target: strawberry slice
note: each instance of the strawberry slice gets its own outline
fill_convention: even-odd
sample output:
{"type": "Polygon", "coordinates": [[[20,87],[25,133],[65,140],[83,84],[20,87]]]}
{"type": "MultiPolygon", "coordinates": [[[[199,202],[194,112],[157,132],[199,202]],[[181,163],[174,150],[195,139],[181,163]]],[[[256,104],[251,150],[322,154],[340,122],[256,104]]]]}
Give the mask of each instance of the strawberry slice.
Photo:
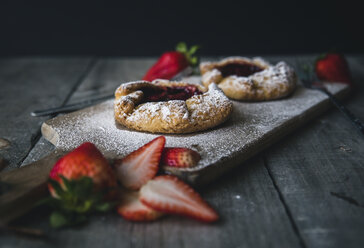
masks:
{"type": "Polygon", "coordinates": [[[136,190],[138,189],[148,181],[154,177],[158,171],[161,156],[165,143],[165,136],[159,136],[135,151],[134,151],[122,159],[115,162],[116,173],[119,180],[126,188],[136,190]]]}
{"type": "Polygon", "coordinates": [[[162,213],[154,210],[141,203],[139,200],[139,192],[137,191],[123,191],[122,194],[121,198],[121,202],[117,207],[117,212],[124,218],[128,220],[135,221],[152,221],[157,219],[164,215],[162,213]]]}
{"type": "Polygon", "coordinates": [[[201,158],[201,156],[196,151],[186,148],[173,147],[171,148],[164,148],[162,155],[161,162],[162,166],[163,165],[182,168],[187,168],[196,166],[201,158]]]}
{"type": "Polygon", "coordinates": [[[197,192],[196,192],[188,185],[174,176],[166,175],[158,176],[151,180],[140,189],[140,201],[144,204],[157,211],[174,214],[182,215],[207,222],[212,222],[218,220],[218,215],[200,196],[197,192]]]}

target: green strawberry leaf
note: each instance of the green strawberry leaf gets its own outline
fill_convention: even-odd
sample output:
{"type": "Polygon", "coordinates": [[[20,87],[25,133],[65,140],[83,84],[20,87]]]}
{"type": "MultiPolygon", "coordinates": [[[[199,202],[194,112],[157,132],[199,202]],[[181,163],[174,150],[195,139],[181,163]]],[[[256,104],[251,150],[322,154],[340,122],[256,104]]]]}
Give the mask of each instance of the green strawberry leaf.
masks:
{"type": "Polygon", "coordinates": [[[198,65],[199,59],[196,55],[195,57],[194,55],[200,47],[201,46],[195,45],[193,46],[188,49],[188,48],[185,42],[179,42],[176,47],[176,51],[177,51],[184,54],[188,62],[191,67],[195,67],[198,65]]]}
{"type": "Polygon", "coordinates": [[[112,204],[105,202],[103,203],[101,203],[95,206],[95,209],[100,212],[105,212],[109,211],[112,207],[112,204]]]}
{"type": "Polygon", "coordinates": [[[81,224],[87,221],[87,216],[78,214],[69,213],[57,211],[55,211],[51,214],[50,219],[50,225],[54,228],[59,228],[73,226],[81,224]]]}
{"type": "Polygon", "coordinates": [[[81,198],[83,198],[92,195],[93,191],[93,183],[91,178],[87,177],[83,177],[77,180],[73,180],[73,190],[75,195],[81,198]]]}
{"type": "Polygon", "coordinates": [[[91,211],[92,207],[94,202],[91,200],[83,200],[85,201],[81,202],[76,206],[75,205],[74,211],[78,213],[87,213],[91,211]]]}
{"type": "Polygon", "coordinates": [[[60,177],[66,190],[67,191],[71,191],[72,189],[71,185],[70,180],[69,180],[63,176],[61,174],[60,177]]]}
{"type": "Polygon", "coordinates": [[[190,59],[190,64],[194,65],[198,63],[198,58],[197,57],[193,57],[191,58],[190,59]]]}
{"type": "Polygon", "coordinates": [[[50,179],[49,178],[49,182],[55,191],[56,194],[60,196],[62,195],[64,191],[63,190],[61,186],[56,180],[50,179]]]}
{"type": "Polygon", "coordinates": [[[187,53],[187,46],[185,42],[179,42],[176,47],[176,51],[186,54],[184,53],[187,53]]]}
{"type": "Polygon", "coordinates": [[[114,205],[110,202],[105,201],[105,195],[112,189],[106,189],[98,192],[94,187],[92,179],[88,177],[84,177],[74,180],[70,180],[61,176],[63,187],[57,181],[50,179],[49,182],[52,186],[57,194],[58,198],[49,197],[39,202],[38,204],[46,204],[55,210],[50,217],[50,222],[51,226],[57,228],[75,225],[85,222],[90,214],[97,212],[105,212],[111,210],[114,205]]]}
{"type": "Polygon", "coordinates": [[[50,225],[54,228],[59,228],[67,225],[69,222],[68,218],[63,213],[56,211],[55,211],[51,214],[50,219],[50,225]]]}
{"type": "Polygon", "coordinates": [[[193,46],[189,49],[188,53],[191,57],[195,52],[196,54],[196,51],[201,47],[197,45],[195,45],[193,46]]]}

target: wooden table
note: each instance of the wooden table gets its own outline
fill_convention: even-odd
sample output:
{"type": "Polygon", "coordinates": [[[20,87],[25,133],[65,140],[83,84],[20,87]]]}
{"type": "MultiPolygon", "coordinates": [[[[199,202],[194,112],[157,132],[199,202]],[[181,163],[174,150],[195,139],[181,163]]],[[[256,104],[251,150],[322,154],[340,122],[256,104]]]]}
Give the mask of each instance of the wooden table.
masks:
{"type": "MultiPolygon", "coordinates": [[[[32,238],[6,233],[0,233],[0,243],[2,247],[146,247],[364,247],[364,138],[334,107],[331,110],[240,166],[211,184],[199,189],[202,195],[220,213],[221,221],[215,224],[209,225],[188,219],[176,217],[167,217],[159,221],[145,224],[128,222],[114,214],[93,217],[91,221],[83,227],[60,230],[49,229],[46,212],[34,211],[13,224],[17,226],[43,229],[47,233],[45,238],[32,238]]],[[[29,113],[33,110],[62,105],[112,92],[121,82],[140,78],[155,59],[147,58],[6,58],[0,60],[0,138],[10,141],[10,146],[0,148],[1,166],[8,170],[23,166],[44,156],[52,150],[53,146],[41,137],[40,124],[48,118],[31,117],[29,113]]],[[[344,103],[364,121],[364,56],[348,56],[349,62],[354,79],[358,86],[350,98],[344,103]]],[[[301,56],[279,57],[267,57],[273,62],[283,59],[292,64],[299,62],[313,60],[314,56],[301,56]]]]}

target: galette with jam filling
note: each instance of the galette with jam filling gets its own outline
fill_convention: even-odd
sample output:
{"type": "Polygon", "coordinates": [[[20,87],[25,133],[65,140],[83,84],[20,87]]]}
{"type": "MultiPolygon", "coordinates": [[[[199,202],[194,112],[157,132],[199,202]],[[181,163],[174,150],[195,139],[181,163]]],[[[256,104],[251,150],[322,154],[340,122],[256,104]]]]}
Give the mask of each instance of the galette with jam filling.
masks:
{"type": "Polygon", "coordinates": [[[115,93],[114,114],[116,122],[124,126],[134,130],[156,133],[188,133],[200,131],[214,127],[226,121],[232,112],[232,103],[219,88],[215,84],[211,84],[206,88],[197,84],[189,84],[185,82],[180,82],[164,80],[154,80],[153,82],[143,81],[138,81],[121,84],[115,93]]]}
{"type": "Polygon", "coordinates": [[[297,78],[294,70],[283,61],[282,61],[273,66],[262,58],[253,58],[251,59],[243,57],[229,57],[217,62],[205,62],[200,64],[200,69],[202,77],[202,83],[206,87],[212,83],[217,84],[229,98],[237,100],[254,101],[272,100],[286,97],[294,91],[296,84],[297,78]]]}

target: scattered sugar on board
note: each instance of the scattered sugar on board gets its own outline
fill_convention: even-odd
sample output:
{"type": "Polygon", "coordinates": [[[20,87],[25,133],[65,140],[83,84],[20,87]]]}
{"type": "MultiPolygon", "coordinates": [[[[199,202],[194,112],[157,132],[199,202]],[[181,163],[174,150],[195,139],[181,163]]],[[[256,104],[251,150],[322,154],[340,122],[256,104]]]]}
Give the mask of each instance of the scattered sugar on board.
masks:
{"type": "MultiPolygon", "coordinates": [[[[255,103],[234,102],[234,108],[232,116],[227,122],[213,129],[202,132],[180,135],[165,135],[167,140],[166,146],[173,147],[186,147],[197,150],[201,154],[202,158],[198,166],[200,168],[217,162],[222,159],[233,155],[263,138],[263,136],[293,117],[302,114],[307,109],[313,106],[324,99],[326,97],[319,92],[305,90],[299,87],[292,96],[284,100],[255,103]],[[310,93],[310,97],[306,96],[310,93]]],[[[88,141],[95,143],[103,152],[108,158],[121,157],[140,147],[161,134],[153,134],[129,130],[115,123],[113,109],[113,99],[82,111],[76,112],[49,122],[49,125],[52,126],[59,135],[57,146],[62,149],[67,150],[73,149],[82,143],[88,141]]],[[[168,110],[163,113],[168,116],[168,110]]]]}

